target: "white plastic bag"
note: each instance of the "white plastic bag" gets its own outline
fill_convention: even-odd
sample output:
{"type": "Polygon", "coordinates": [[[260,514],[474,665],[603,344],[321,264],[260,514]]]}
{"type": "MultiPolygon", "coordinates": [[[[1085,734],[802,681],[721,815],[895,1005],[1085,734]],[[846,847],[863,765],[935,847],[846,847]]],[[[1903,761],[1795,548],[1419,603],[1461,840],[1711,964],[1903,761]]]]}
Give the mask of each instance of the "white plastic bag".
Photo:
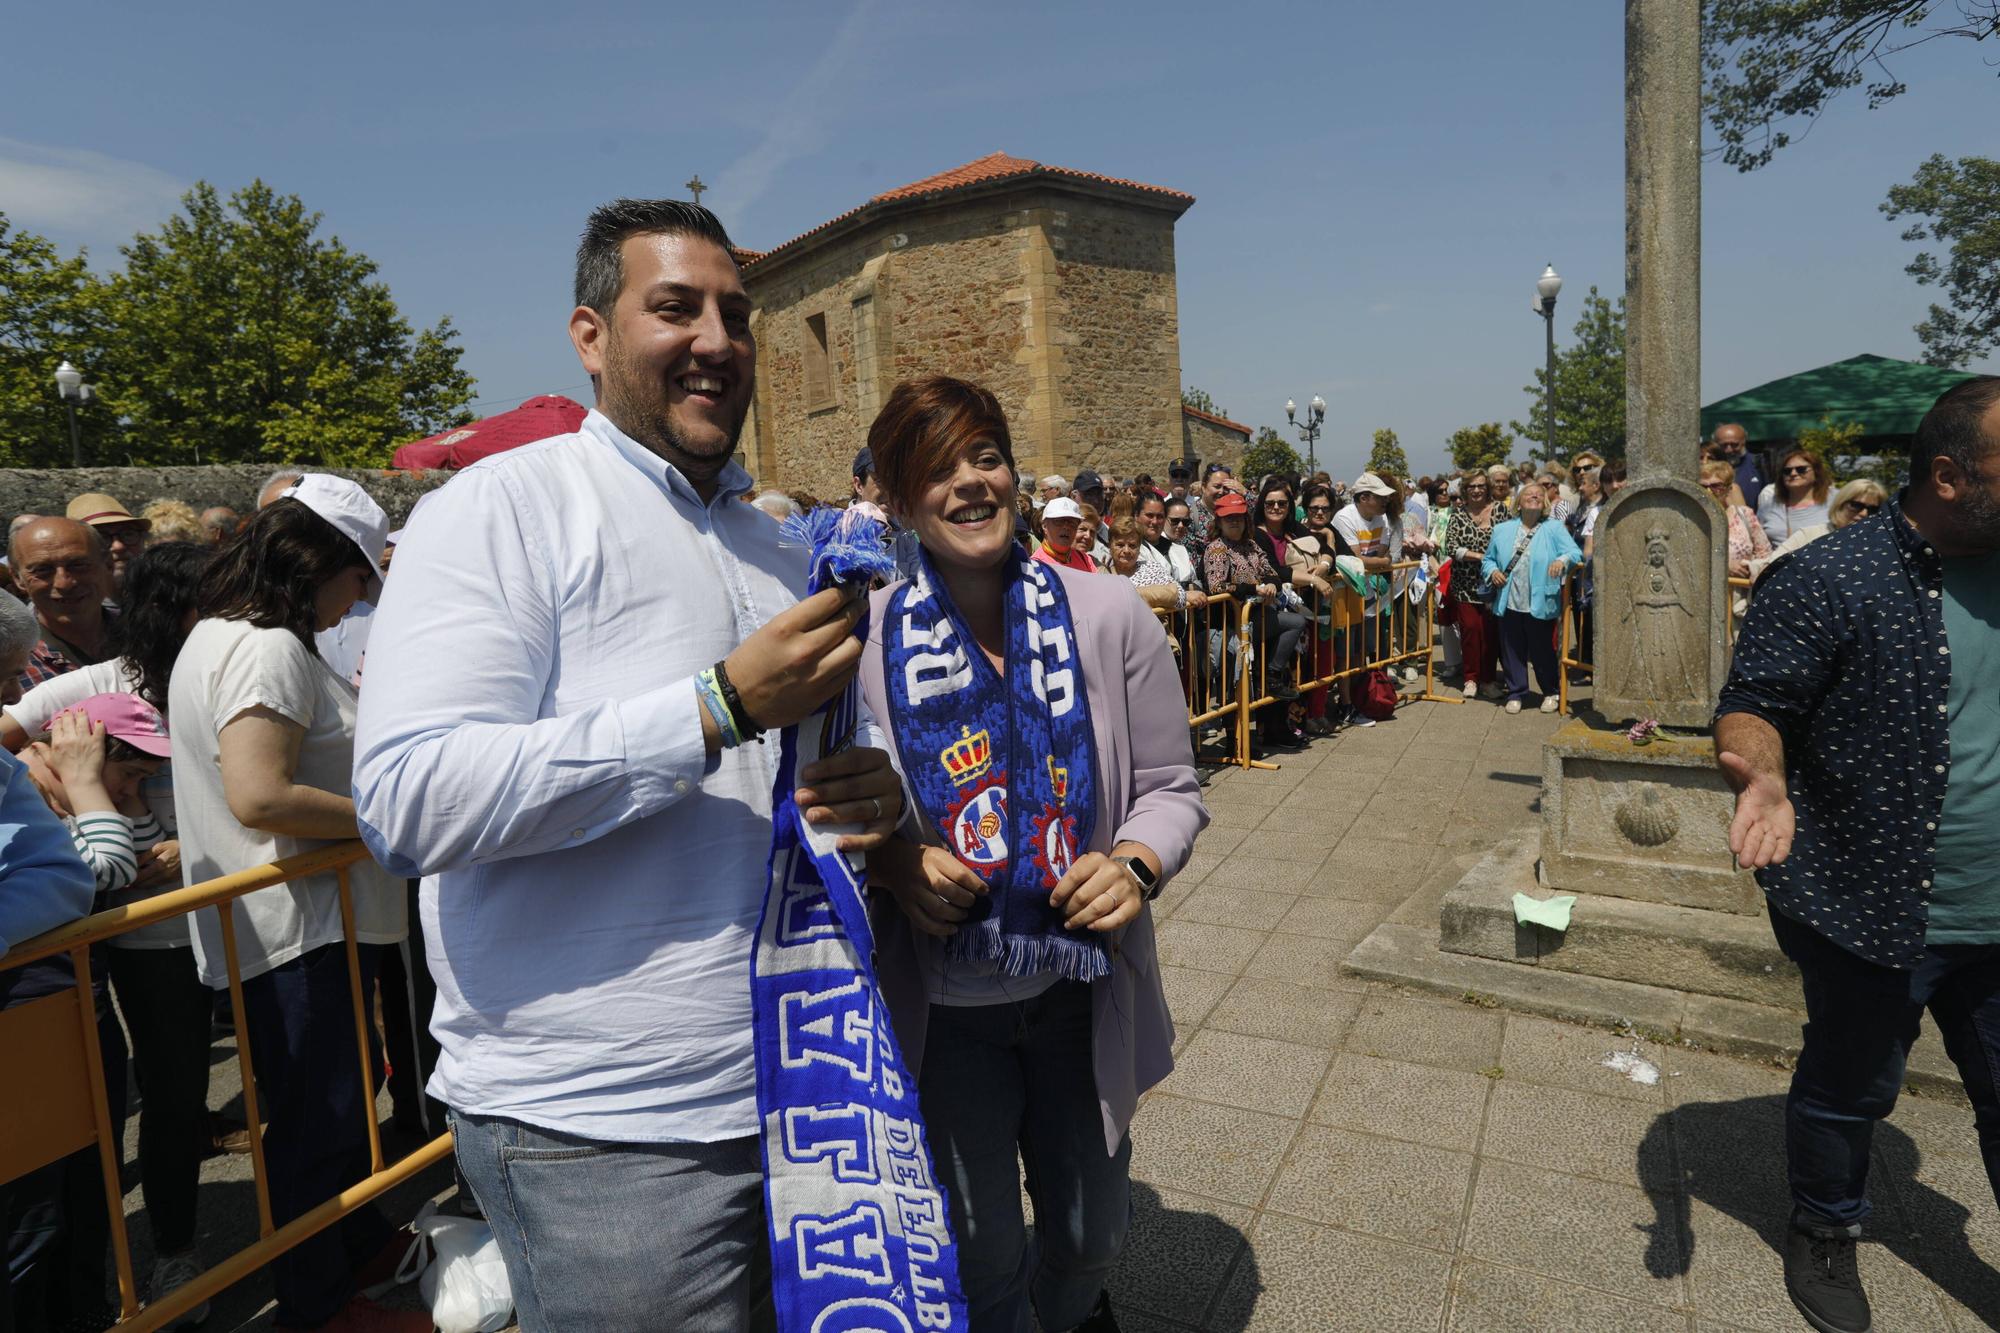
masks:
{"type": "Polygon", "coordinates": [[[413,1223],[420,1239],[396,1276],[405,1282],[415,1275],[439,1333],[497,1333],[513,1321],[513,1305],[508,1274],[489,1225],[481,1220],[438,1214],[434,1201],[426,1203],[413,1223]],[[421,1266],[420,1273],[410,1273],[413,1263],[421,1266]]]}

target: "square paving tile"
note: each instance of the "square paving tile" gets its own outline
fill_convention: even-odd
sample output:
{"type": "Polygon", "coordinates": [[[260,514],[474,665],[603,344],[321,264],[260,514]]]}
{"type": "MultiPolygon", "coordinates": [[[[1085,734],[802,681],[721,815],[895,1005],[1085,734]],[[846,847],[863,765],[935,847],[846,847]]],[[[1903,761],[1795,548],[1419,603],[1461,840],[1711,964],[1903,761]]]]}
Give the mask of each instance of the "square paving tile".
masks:
{"type": "Polygon", "coordinates": [[[1312,896],[1349,899],[1360,901],[1398,903],[1421,883],[1432,852],[1428,846],[1391,841],[1351,830],[1334,848],[1313,879],[1302,891],[1312,896]]]}
{"type": "Polygon", "coordinates": [[[1170,919],[1160,925],[1157,931],[1158,952],[1161,962],[1235,975],[1266,939],[1263,931],[1170,919]]]}
{"type": "MultiPolygon", "coordinates": [[[[1612,1051],[1629,1050],[1634,1041],[1606,1030],[1578,1026],[1515,1014],[1509,1015],[1499,1060],[1508,1078],[1538,1082],[1664,1106],[1662,1086],[1639,1084],[1601,1064],[1612,1051]]],[[[1640,1053],[1657,1064],[1662,1055],[1658,1048],[1642,1042],[1640,1053]]]]}
{"type": "Polygon", "coordinates": [[[1355,947],[1352,941],[1295,935],[1274,934],[1265,941],[1244,968],[1244,975],[1327,989],[1357,989],[1357,979],[1340,974],[1340,965],[1355,947]]]}
{"type": "Polygon", "coordinates": [[[1177,1031],[1183,1035],[1189,1034],[1201,1026],[1216,1003],[1228,990],[1231,984],[1230,975],[1170,964],[1162,964],[1160,969],[1170,1015],[1177,1031]]]}
{"type": "Polygon", "coordinates": [[[1135,1313],[1198,1321],[1220,1287],[1230,1267],[1246,1247],[1252,1210],[1161,1189],[1135,1181],[1133,1192],[1133,1218],[1125,1246],[1109,1284],[1120,1327],[1145,1327],[1132,1319],[1135,1313]]]}
{"type": "Polygon", "coordinates": [[[1643,1304],[1673,1306],[1684,1300],[1681,1209],[1672,1195],[1650,1195],[1641,1190],[1482,1157],[1463,1248],[1466,1254],[1593,1287],[1643,1304]]]}
{"type": "Polygon", "coordinates": [[[1479,1074],[1344,1053],[1337,1057],[1307,1118],[1317,1124],[1332,1125],[1454,1150],[1471,1151],[1477,1146],[1491,1080],[1479,1074]]]}
{"type": "Polygon", "coordinates": [[[1501,1013],[1460,1003],[1434,1002],[1381,994],[1364,1005],[1348,1035],[1346,1049],[1356,1053],[1478,1073],[1499,1064],[1501,1013]]]}
{"type": "Polygon", "coordinates": [[[1328,990],[1264,978],[1246,976],[1238,979],[1225,997],[1213,1009],[1205,1022],[1212,1028],[1330,1049],[1336,1048],[1364,999],[1359,993],[1328,990]]]}
{"type": "MultiPolygon", "coordinates": [[[[1697,1314],[1748,1329],[1787,1333],[1805,1326],[1785,1290],[1781,1252],[1786,1224],[1783,1217],[1742,1219],[1696,1201],[1690,1210],[1693,1240],[1689,1281],[1697,1314]]],[[[1943,1329],[1951,1326],[1935,1286],[1880,1244],[1865,1241],[1857,1249],[1858,1265],[1879,1330],[1943,1329]]]]}
{"type": "Polygon", "coordinates": [[[1487,1156],[1654,1190],[1671,1191],[1676,1188],[1674,1129],[1670,1111],[1634,1101],[1502,1078],[1496,1082],[1487,1117],[1487,1132],[1482,1151],[1487,1156]]]}
{"type": "Polygon", "coordinates": [[[1175,909],[1174,918],[1180,921],[1232,926],[1267,931],[1281,921],[1299,899],[1294,893],[1230,887],[1213,882],[1204,885],[1175,909]]]}
{"type": "Polygon", "coordinates": [[[1186,1191],[1206,1198],[1249,1206],[1259,1205],[1301,1123],[1296,1120],[1235,1107],[1194,1101],[1157,1091],[1143,1099],[1131,1127],[1133,1178],[1162,1189],[1186,1191]]]}
{"type": "Polygon", "coordinates": [[[1275,924],[1275,929],[1280,933],[1359,941],[1373,931],[1388,914],[1388,904],[1381,902],[1361,902],[1332,898],[1303,898],[1297,900],[1275,924]]]}
{"type": "Polygon", "coordinates": [[[1599,1291],[1537,1276],[1523,1271],[1470,1261],[1461,1264],[1454,1286],[1448,1333],[1580,1333],[1587,1330],[1614,1330],[1618,1333],[1687,1333],[1689,1317],[1686,1312],[1639,1305],[1599,1291]]]}
{"type": "Polygon", "coordinates": [[[1253,1228],[1250,1252],[1242,1258],[1204,1328],[1244,1333],[1324,1333],[1348,1329],[1368,1332],[1436,1329],[1445,1307],[1450,1261],[1445,1255],[1407,1245],[1265,1213],[1253,1228]]]}
{"type": "Polygon", "coordinates": [[[1312,876],[1310,867],[1303,868],[1296,862],[1257,854],[1266,835],[1259,834],[1216,869],[1204,880],[1202,887],[1295,893],[1303,883],[1309,882],[1312,876]]]}
{"type": "Polygon", "coordinates": [[[1358,808],[1324,804],[1316,800],[1289,802],[1271,810],[1257,827],[1256,836],[1285,835],[1310,840],[1308,844],[1328,851],[1342,839],[1359,814],[1358,808]]]}
{"type": "Polygon", "coordinates": [[[1187,1044],[1173,1073],[1159,1086],[1162,1092],[1293,1118],[1303,1117],[1331,1057],[1328,1052],[1268,1039],[1203,1029],[1187,1044]]]}
{"type": "Polygon", "coordinates": [[[1265,1206],[1266,1210],[1449,1251],[1458,1239],[1473,1162],[1471,1154],[1372,1136],[1324,1125],[1308,1125],[1297,1137],[1265,1206]]]}

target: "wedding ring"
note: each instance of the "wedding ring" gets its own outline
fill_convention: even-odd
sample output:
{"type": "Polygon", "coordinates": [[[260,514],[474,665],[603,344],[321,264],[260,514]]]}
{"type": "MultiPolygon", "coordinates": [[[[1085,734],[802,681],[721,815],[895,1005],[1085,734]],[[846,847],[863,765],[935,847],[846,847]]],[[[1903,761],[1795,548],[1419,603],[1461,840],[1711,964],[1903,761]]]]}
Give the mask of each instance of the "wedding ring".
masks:
{"type": "Polygon", "coordinates": [[[870,798],[874,808],[873,820],[879,821],[883,817],[884,811],[883,807],[879,798],[870,798]]]}

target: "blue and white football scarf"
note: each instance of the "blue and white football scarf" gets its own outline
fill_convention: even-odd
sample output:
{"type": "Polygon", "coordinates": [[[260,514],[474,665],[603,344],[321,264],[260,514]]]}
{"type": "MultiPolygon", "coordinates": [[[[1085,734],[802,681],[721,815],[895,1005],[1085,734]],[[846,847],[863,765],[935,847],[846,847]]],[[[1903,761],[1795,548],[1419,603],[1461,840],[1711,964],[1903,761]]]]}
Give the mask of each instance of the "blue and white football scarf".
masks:
{"type": "MultiPolygon", "coordinates": [[[[903,1060],[874,971],[872,932],[864,901],[861,856],[840,853],[834,845],[841,830],[808,825],[793,799],[798,764],[831,755],[851,743],[859,714],[859,687],[851,685],[804,722],[783,731],[773,798],[774,826],[770,881],[752,961],[754,1044],[777,1327],[781,1333],[959,1333],[968,1327],[945,1199],[936,1180],[915,1087],[903,1060]]],[[[881,523],[857,507],[842,512],[824,508],[786,522],[786,536],[811,550],[810,591],[894,574],[881,523]]]]}
{"type": "Polygon", "coordinates": [[[1062,912],[1049,906],[1049,894],[1093,835],[1096,810],[1093,732],[1067,596],[1054,569],[1015,547],[1005,562],[1005,680],[978,649],[925,554],[919,575],[891,597],[884,632],[885,681],[905,783],[941,842],[990,886],[945,947],[949,959],[995,962],[1004,974],[1022,976],[1048,971],[1067,979],[1090,981],[1110,974],[1110,954],[1101,934],[1064,930],[1062,912]]]}

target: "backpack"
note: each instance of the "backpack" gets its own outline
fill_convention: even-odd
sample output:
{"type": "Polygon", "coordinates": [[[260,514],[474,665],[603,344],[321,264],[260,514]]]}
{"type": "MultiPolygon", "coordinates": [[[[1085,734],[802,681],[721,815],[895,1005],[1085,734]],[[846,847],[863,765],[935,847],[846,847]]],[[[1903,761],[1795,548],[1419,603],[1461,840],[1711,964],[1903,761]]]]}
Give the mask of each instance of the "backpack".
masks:
{"type": "Polygon", "coordinates": [[[1385,669],[1375,668],[1361,674],[1354,698],[1354,706],[1357,712],[1368,718],[1379,721],[1393,717],[1399,698],[1398,688],[1385,669]]]}

